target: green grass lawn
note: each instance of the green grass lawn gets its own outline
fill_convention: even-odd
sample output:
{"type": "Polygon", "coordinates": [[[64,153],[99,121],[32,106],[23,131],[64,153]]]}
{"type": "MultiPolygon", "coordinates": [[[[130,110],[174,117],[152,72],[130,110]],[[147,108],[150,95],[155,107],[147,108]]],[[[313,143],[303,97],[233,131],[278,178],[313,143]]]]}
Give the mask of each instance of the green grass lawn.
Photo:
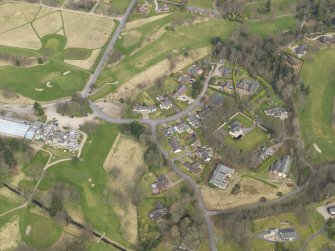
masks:
{"type": "Polygon", "coordinates": [[[87,71],[81,69],[67,64],[62,61],[67,57],[86,58],[92,52],[89,50],[72,48],[64,50],[66,39],[64,36],[56,35],[49,35],[42,38],[42,48],[38,51],[0,46],[0,52],[5,52],[11,55],[24,56],[48,57],[48,62],[45,64],[27,68],[17,68],[8,66],[4,67],[0,67],[0,75],[1,77],[0,88],[11,89],[29,98],[40,101],[47,101],[69,96],[81,90],[84,86],[89,74],[87,71]],[[52,88],[47,87],[45,83],[51,81],[52,88]],[[69,75],[64,76],[63,73],[67,71],[72,71],[69,75]]]}
{"type": "Polygon", "coordinates": [[[31,247],[36,248],[34,249],[44,250],[49,247],[59,239],[62,231],[62,228],[51,219],[47,217],[32,213],[25,209],[20,215],[19,220],[20,218],[19,224],[21,237],[23,241],[31,247]],[[26,235],[26,230],[29,225],[31,226],[31,232],[29,236],[26,235]]]}
{"type": "Polygon", "coordinates": [[[4,197],[1,197],[0,195],[0,214],[1,214],[18,206],[20,205],[16,202],[10,200],[4,197]]]}
{"type": "Polygon", "coordinates": [[[108,236],[124,245],[128,245],[126,241],[122,237],[120,229],[120,223],[115,213],[112,208],[112,204],[106,202],[105,191],[107,191],[107,174],[103,168],[103,164],[110,150],[118,132],[118,128],[116,125],[112,125],[105,123],[101,123],[95,133],[89,136],[82,152],[82,161],[75,162],[71,161],[58,164],[49,169],[43,181],[40,186],[40,190],[47,190],[51,188],[55,182],[60,181],[75,185],[81,193],[81,206],[86,222],[98,231],[103,232],[108,236]],[[90,177],[95,186],[91,187],[88,181],[90,177]]]}
{"type": "Polygon", "coordinates": [[[299,119],[302,133],[305,141],[306,156],[309,161],[316,163],[335,159],[335,133],[332,127],[333,106],[335,93],[335,84],[333,75],[335,62],[335,49],[323,49],[307,59],[303,67],[302,76],[304,83],[309,87],[310,91],[309,95],[304,99],[305,103],[299,115],[299,119]],[[321,154],[314,151],[313,143],[317,143],[322,152],[321,154]]]}
{"type": "Polygon", "coordinates": [[[265,131],[260,128],[260,127],[257,126],[249,132],[242,138],[239,140],[234,140],[230,134],[228,134],[228,129],[226,126],[227,134],[224,138],[224,142],[234,147],[243,151],[250,151],[254,150],[267,140],[266,133],[265,131]]]}
{"type": "Polygon", "coordinates": [[[189,5],[201,8],[208,9],[213,9],[214,5],[214,1],[212,0],[191,0],[189,4],[189,5]]]}
{"type": "Polygon", "coordinates": [[[23,172],[27,175],[31,177],[35,178],[39,177],[42,172],[42,170],[47,163],[48,159],[49,159],[49,155],[48,153],[41,150],[40,150],[31,158],[30,162],[25,165],[22,169],[23,172]]]}
{"type": "Polygon", "coordinates": [[[321,234],[315,238],[307,245],[306,250],[309,251],[319,251],[328,246],[333,247],[334,247],[334,242],[328,238],[327,234],[325,233],[323,233],[321,234]]]}

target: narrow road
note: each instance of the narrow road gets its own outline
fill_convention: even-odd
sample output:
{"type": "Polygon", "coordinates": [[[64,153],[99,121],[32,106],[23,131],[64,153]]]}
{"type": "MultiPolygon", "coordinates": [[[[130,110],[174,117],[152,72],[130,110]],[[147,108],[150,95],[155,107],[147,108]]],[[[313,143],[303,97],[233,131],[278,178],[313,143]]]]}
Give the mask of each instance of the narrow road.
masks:
{"type": "Polygon", "coordinates": [[[81,95],[85,98],[87,98],[91,89],[92,85],[96,82],[101,73],[105,67],[109,59],[115,44],[117,40],[121,33],[122,29],[123,29],[128,18],[137,1],[138,0],[132,0],[132,1],[129,6],[124,15],[121,19],[119,24],[117,28],[112,36],[112,38],[107,47],[98,65],[95,70],[95,71],[90,77],[81,95]]]}
{"type": "Polygon", "coordinates": [[[301,251],[305,251],[307,247],[310,242],[311,241],[318,236],[324,232],[326,228],[325,223],[322,228],[316,233],[315,233],[308,238],[304,243],[300,250],[301,251]]]}

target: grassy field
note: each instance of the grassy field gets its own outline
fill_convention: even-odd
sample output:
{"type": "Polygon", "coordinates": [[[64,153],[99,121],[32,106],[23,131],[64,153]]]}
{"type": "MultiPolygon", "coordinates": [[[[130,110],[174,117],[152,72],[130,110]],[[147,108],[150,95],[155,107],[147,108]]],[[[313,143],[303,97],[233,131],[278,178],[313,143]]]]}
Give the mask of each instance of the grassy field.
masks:
{"type": "Polygon", "coordinates": [[[214,1],[212,0],[191,0],[189,4],[189,5],[201,8],[208,9],[213,9],[214,5],[214,1]]]}
{"type": "Polygon", "coordinates": [[[334,247],[334,242],[328,238],[326,233],[323,233],[321,234],[315,238],[307,245],[306,250],[309,251],[319,251],[328,246],[330,247],[334,247]]]}
{"type": "Polygon", "coordinates": [[[40,186],[41,190],[47,190],[51,188],[55,182],[59,181],[75,185],[81,193],[81,206],[86,222],[99,231],[105,233],[113,239],[127,246],[127,242],[122,237],[120,229],[120,223],[110,203],[108,203],[108,197],[106,197],[109,193],[107,187],[107,175],[103,167],[104,162],[112,146],[117,134],[118,130],[117,126],[108,124],[102,123],[94,134],[88,136],[87,142],[84,147],[82,153],[82,161],[74,162],[69,161],[56,165],[48,171],[43,181],[40,186]]]}
{"type": "Polygon", "coordinates": [[[310,91],[309,95],[305,99],[304,107],[303,108],[299,115],[301,129],[305,142],[306,156],[311,162],[316,163],[326,161],[334,160],[335,156],[335,135],[333,127],[332,128],[333,105],[335,93],[335,87],[333,75],[335,60],[335,49],[323,49],[307,59],[303,67],[302,76],[304,83],[309,87],[310,91]],[[323,153],[317,153],[312,144],[316,143],[323,153]]]}
{"type": "Polygon", "coordinates": [[[23,172],[27,175],[31,177],[35,178],[39,177],[42,172],[42,170],[47,163],[47,162],[49,158],[49,154],[46,152],[42,151],[38,151],[32,158],[29,163],[25,165],[22,169],[23,172]]]}
{"type": "Polygon", "coordinates": [[[3,51],[12,55],[33,56],[43,56],[49,58],[48,63],[34,67],[26,68],[4,67],[0,67],[0,75],[2,76],[2,80],[0,84],[0,88],[4,88],[11,89],[29,98],[40,101],[46,101],[72,95],[74,93],[82,89],[88,77],[88,72],[64,63],[63,61],[69,55],[73,57],[75,55],[84,59],[90,51],[82,50],[72,49],[63,50],[66,42],[66,38],[59,35],[51,35],[42,39],[42,48],[38,51],[0,46],[0,52],[3,51]],[[51,80],[52,88],[47,87],[45,83],[51,80]],[[68,71],[72,72],[68,75],[64,76],[63,73],[68,71]]]}
{"type": "Polygon", "coordinates": [[[12,201],[4,197],[0,196],[0,214],[1,214],[18,206],[18,203],[12,201]]]}
{"type": "Polygon", "coordinates": [[[27,210],[20,214],[20,222],[19,222],[21,237],[23,241],[31,247],[41,250],[44,250],[49,247],[58,240],[60,236],[62,231],[61,227],[54,222],[54,221],[47,217],[32,213],[27,210]],[[26,230],[29,225],[31,226],[31,231],[29,235],[26,235],[26,230]]]}

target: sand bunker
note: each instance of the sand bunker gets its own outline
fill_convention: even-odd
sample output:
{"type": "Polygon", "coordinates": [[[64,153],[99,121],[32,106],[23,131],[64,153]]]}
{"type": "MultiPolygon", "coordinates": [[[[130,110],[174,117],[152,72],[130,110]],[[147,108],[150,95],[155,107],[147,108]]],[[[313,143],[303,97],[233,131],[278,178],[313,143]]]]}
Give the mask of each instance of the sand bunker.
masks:
{"type": "Polygon", "coordinates": [[[51,81],[48,81],[46,84],[46,85],[48,88],[52,88],[53,86],[51,83],[51,81]]]}
{"type": "Polygon", "coordinates": [[[65,71],[67,72],[63,72],[62,75],[65,76],[71,74],[71,71],[65,71]]]}
{"type": "Polygon", "coordinates": [[[315,149],[318,153],[322,153],[322,151],[316,143],[313,143],[313,145],[315,149]]]}
{"type": "Polygon", "coordinates": [[[42,88],[35,88],[35,91],[42,92],[43,92],[44,89],[42,88]]]}

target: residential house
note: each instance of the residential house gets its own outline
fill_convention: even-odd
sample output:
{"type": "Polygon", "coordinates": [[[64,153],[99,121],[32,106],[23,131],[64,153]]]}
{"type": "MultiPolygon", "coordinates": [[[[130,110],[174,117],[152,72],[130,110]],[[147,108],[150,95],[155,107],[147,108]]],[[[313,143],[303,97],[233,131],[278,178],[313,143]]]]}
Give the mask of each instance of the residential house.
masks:
{"type": "Polygon", "coordinates": [[[223,76],[227,78],[227,77],[231,77],[232,72],[231,69],[227,68],[228,67],[221,66],[219,69],[219,70],[223,76]]]}
{"type": "Polygon", "coordinates": [[[184,163],[185,168],[189,170],[191,172],[196,175],[200,173],[202,169],[201,164],[199,162],[195,161],[193,163],[187,162],[184,163]]]}
{"type": "Polygon", "coordinates": [[[161,95],[160,95],[156,97],[157,101],[159,102],[163,101],[166,97],[167,96],[161,95]]]}
{"type": "Polygon", "coordinates": [[[169,10],[170,10],[168,5],[166,4],[161,5],[159,6],[157,11],[160,12],[169,12],[169,10]]]}
{"type": "Polygon", "coordinates": [[[199,127],[200,123],[200,122],[196,116],[194,115],[189,115],[188,120],[189,124],[194,128],[195,128],[199,127]]]}
{"type": "Polygon", "coordinates": [[[287,177],[289,173],[292,163],[292,157],[288,155],[285,155],[283,158],[279,159],[273,164],[271,165],[269,170],[271,174],[273,174],[277,175],[281,177],[287,177]]]}
{"type": "Polygon", "coordinates": [[[332,216],[335,216],[335,205],[331,206],[330,205],[327,209],[328,213],[332,216]]]}
{"type": "Polygon", "coordinates": [[[239,139],[243,137],[244,135],[244,128],[240,122],[239,121],[235,121],[228,127],[230,128],[229,133],[229,134],[233,136],[234,139],[239,139]]]}
{"type": "Polygon", "coordinates": [[[193,132],[191,128],[187,123],[183,122],[181,123],[180,123],[175,126],[174,127],[175,132],[179,133],[183,133],[186,132],[191,133],[193,132]]]}
{"type": "Polygon", "coordinates": [[[148,105],[137,104],[133,106],[133,111],[139,113],[147,112],[148,113],[152,113],[157,111],[157,107],[156,106],[148,105]]]}
{"type": "Polygon", "coordinates": [[[203,120],[207,119],[207,118],[211,112],[211,109],[208,107],[203,110],[198,112],[197,111],[196,117],[201,120],[203,120]]]}
{"type": "Polygon", "coordinates": [[[172,153],[177,153],[182,151],[182,149],[179,142],[177,138],[173,137],[169,139],[168,142],[170,145],[172,149],[172,153]]]}
{"type": "Polygon", "coordinates": [[[195,64],[191,66],[187,71],[187,73],[188,75],[194,77],[192,76],[200,75],[204,72],[203,71],[199,65],[195,64]]]}
{"type": "Polygon", "coordinates": [[[230,178],[234,174],[235,170],[224,165],[220,163],[219,163],[216,168],[209,181],[209,183],[221,189],[226,189],[229,183],[227,180],[228,176],[230,178]]]}
{"type": "Polygon", "coordinates": [[[198,157],[202,159],[205,162],[209,162],[211,159],[209,152],[203,147],[198,147],[197,149],[197,153],[198,157]]]}
{"type": "Polygon", "coordinates": [[[263,161],[274,154],[274,150],[272,148],[268,148],[264,147],[258,152],[257,156],[263,161]]]}
{"type": "Polygon", "coordinates": [[[173,127],[167,127],[169,128],[165,128],[164,131],[164,135],[167,137],[169,137],[173,135],[174,131],[173,127]]]}
{"type": "Polygon", "coordinates": [[[165,190],[168,183],[169,183],[167,178],[165,176],[161,175],[162,176],[158,176],[157,181],[151,184],[151,187],[153,194],[157,194],[165,190]]]}
{"type": "Polygon", "coordinates": [[[187,90],[186,86],[184,85],[180,85],[180,87],[179,85],[173,93],[172,97],[174,98],[178,98],[180,96],[185,95],[185,94],[187,90]]]}
{"type": "Polygon", "coordinates": [[[242,91],[246,92],[247,95],[254,94],[258,89],[260,85],[259,82],[256,81],[251,79],[243,79],[236,84],[236,88],[242,91]]]}
{"type": "Polygon", "coordinates": [[[320,42],[327,43],[335,43],[335,35],[331,36],[329,35],[323,35],[318,38],[318,39],[320,42]]]}
{"type": "Polygon", "coordinates": [[[264,111],[267,116],[272,116],[277,118],[281,118],[279,119],[284,120],[288,118],[288,114],[287,110],[282,107],[275,107],[277,108],[272,108],[264,111]]]}
{"type": "Polygon", "coordinates": [[[225,80],[221,81],[217,81],[219,82],[217,83],[222,89],[224,91],[228,93],[232,93],[234,92],[234,88],[232,82],[232,80],[225,80]]]}
{"type": "Polygon", "coordinates": [[[278,231],[279,235],[283,241],[293,241],[299,239],[298,234],[295,229],[291,228],[286,228],[282,229],[279,229],[278,231]]]}
{"type": "Polygon", "coordinates": [[[167,97],[166,97],[161,101],[160,106],[160,108],[166,110],[167,110],[173,107],[173,104],[171,100],[167,97]]]}
{"type": "Polygon", "coordinates": [[[302,57],[306,54],[308,47],[306,44],[302,44],[304,45],[300,45],[295,48],[295,52],[298,58],[301,58],[302,57]]]}
{"type": "Polygon", "coordinates": [[[157,201],[155,205],[155,209],[153,210],[149,213],[149,218],[155,221],[157,221],[163,217],[164,216],[168,214],[168,208],[166,207],[158,201],[157,201]]]}
{"type": "Polygon", "coordinates": [[[215,10],[204,9],[202,8],[191,6],[186,6],[186,11],[197,14],[199,14],[203,16],[215,17],[216,13],[215,10]]]}

